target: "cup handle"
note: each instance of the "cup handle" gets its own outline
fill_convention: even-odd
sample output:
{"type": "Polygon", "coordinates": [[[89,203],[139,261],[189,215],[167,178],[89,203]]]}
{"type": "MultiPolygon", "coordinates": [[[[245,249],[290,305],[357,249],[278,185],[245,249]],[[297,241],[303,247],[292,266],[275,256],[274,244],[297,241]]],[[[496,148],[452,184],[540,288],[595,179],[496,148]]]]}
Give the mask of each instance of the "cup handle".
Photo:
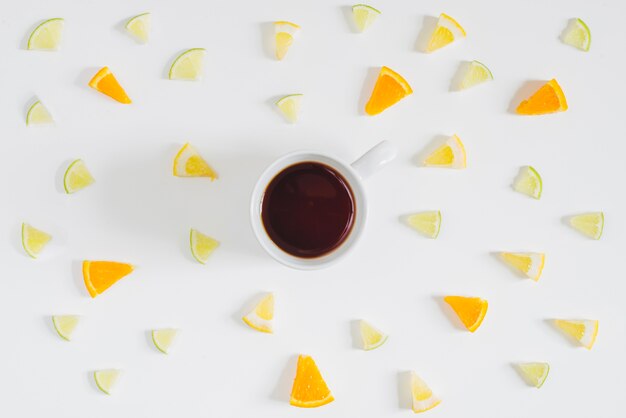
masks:
{"type": "Polygon", "coordinates": [[[361,179],[365,179],[377,171],[396,157],[397,153],[396,147],[390,142],[386,140],[383,140],[365,153],[359,158],[351,164],[352,168],[358,173],[361,179]]]}

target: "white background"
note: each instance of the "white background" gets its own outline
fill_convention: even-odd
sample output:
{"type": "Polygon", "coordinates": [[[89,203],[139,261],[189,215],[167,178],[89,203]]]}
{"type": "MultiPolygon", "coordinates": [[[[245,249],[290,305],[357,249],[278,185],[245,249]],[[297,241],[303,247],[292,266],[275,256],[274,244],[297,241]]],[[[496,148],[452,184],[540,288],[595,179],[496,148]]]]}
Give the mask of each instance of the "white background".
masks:
{"type": "Polygon", "coordinates": [[[2,201],[0,223],[0,309],[2,325],[0,352],[0,415],[18,417],[172,417],[411,416],[405,379],[408,370],[416,370],[444,401],[428,417],[623,417],[622,397],[626,388],[626,315],[623,272],[626,229],[623,102],[626,93],[622,1],[557,1],[439,0],[376,2],[384,14],[365,35],[352,33],[349,4],[336,1],[122,1],[23,0],[4,4],[0,25],[0,121],[2,201]],[[372,211],[362,242],[345,261],[327,270],[303,273],[280,266],[261,251],[248,224],[249,196],[257,176],[275,157],[307,147],[352,160],[383,138],[399,146],[398,160],[366,183],[372,211]],[[337,400],[321,409],[306,411],[290,407],[288,401],[297,353],[313,354],[337,400]],[[566,113],[533,118],[517,116],[508,111],[529,89],[527,82],[557,77],[571,106],[566,113]],[[362,109],[380,65],[388,65],[408,79],[415,93],[378,117],[363,116],[362,109]],[[109,259],[135,263],[136,271],[95,300],[89,298],[81,281],[80,260],[109,259]],[[419,168],[415,157],[441,135],[460,135],[468,151],[468,169],[461,171],[419,168]],[[465,40],[428,56],[415,48],[425,22],[442,11],[454,16],[469,32],[465,40]],[[489,299],[489,313],[475,335],[462,330],[440,300],[446,294],[475,295],[489,299]],[[173,178],[170,165],[177,150],[189,140],[221,174],[218,181],[173,178]],[[24,51],[26,36],[41,19],[60,16],[67,19],[62,51],[51,53],[24,51]],[[554,317],[600,319],[600,333],[592,351],[574,346],[546,322],[554,317]],[[492,254],[501,250],[547,252],[547,263],[540,283],[517,277],[492,254]],[[164,76],[178,52],[191,47],[207,48],[205,79],[197,83],[170,81],[164,76]],[[240,321],[241,312],[266,291],[276,291],[276,335],[253,332],[240,321]],[[23,220],[53,233],[58,252],[44,260],[30,260],[20,248],[19,227],[23,220]],[[464,92],[449,92],[450,82],[461,62],[476,59],[488,64],[496,81],[464,92]],[[134,102],[125,107],[86,87],[91,76],[104,64],[112,69],[134,102]],[[270,22],[282,19],[298,22],[304,29],[284,61],[272,59],[270,22]],[[401,214],[440,208],[444,222],[438,240],[423,238],[398,221],[401,214]],[[70,196],[62,193],[59,182],[69,160],[83,157],[96,179],[95,186],[70,196]],[[356,349],[351,333],[352,322],[364,317],[391,335],[385,347],[369,353],[356,349]],[[601,241],[589,240],[562,223],[565,216],[603,209],[608,223],[601,241]],[[588,54],[562,44],[557,38],[571,17],[582,17],[593,30],[593,45],[588,54]],[[535,166],[544,178],[544,196],[537,202],[511,190],[510,184],[521,165],[535,166]],[[190,226],[216,237],[222,244],[206,267],[192,260],[187,247],[190,226]],[[553,370],[541,391],[526,386],[510,364],[519,361],[549,361],[553,370]],[[278,95],[305,93],[302,119],[296,126],[287,125],[271,104],[278,95]],[[154,28],[149,45],[139,45],[121,29],[126,18],[151,10],[154,28]],[[58,120],[55,128],[27,128],[24,123],[26,104],[37,95],[58,120]],[[157,352],[147,338],[150,328],[178,326],[183,332],[169,357],[157,352]],[[85,317],[71,343],[63,342],[51,329],[50,314],[77,313],[85,317]],[[94,369],[118,367],[125,372],[116,394],[107,398],[89,380],[94,369]]]}

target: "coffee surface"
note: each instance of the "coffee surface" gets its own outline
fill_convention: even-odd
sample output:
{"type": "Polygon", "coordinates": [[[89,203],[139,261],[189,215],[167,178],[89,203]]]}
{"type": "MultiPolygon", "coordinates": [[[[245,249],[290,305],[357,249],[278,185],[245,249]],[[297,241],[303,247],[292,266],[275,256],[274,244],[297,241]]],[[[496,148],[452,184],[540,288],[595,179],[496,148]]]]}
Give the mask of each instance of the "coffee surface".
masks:
{"type": "Polygon", "coordinates": [[[275,176],[267,187],[262,202],[261,215],[264,227],[270,238],[284,251],[297,257],[312,258],[327,254],[342,244],[351,231],[355,216],[355,207],[353,194],[345,179],[331,167],[317,162],[301,162],[288,167],[275,176]]]}

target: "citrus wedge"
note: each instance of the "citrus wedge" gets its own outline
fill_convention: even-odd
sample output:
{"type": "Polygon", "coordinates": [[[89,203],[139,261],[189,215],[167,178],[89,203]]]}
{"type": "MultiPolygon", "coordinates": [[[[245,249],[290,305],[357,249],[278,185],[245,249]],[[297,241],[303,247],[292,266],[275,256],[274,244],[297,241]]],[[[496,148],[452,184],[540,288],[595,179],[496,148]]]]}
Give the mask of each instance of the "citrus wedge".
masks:
{"type": "Polygon", "coordinates": [[[267,333],[273,333],[274,305],[274,294],[269,293],[247,314],[242,319],[247,325],[256,330],[267,333]]]}
{"type": "Polygon", "coordinates": [[[178,333],[177,329],[168,328],[164,329],[153,330],[151,334],[152,336],[152,340],[156,348],[164,354],[168,354],[169,349],[174,341],[178,333]]]}
{"type": "Polygon", "coordinates": [[[91,261],[85,260],[82,267],[84,282],[87,289],[91,297],[94,298],[105,291],[119,280],[132,272],[134,268],[131,264],[109,261],[91,261]]]}
{"type": "Polygon", "coordinates": [[[291,123],[297,122],[301,106],[301,103],[303,95],[301,94],[292,94],[283,97],[276,102],[276,104],[281,112],[287,120],[291,123]]]}
{"type": "Polygon", "coordinates": [[[52,317],[53,325],[59,336],[65,340],[70,341],[73,333],[80,320],[80,317],[76,315],[56,315],[52,317]]]}
{"type": "Polygon", "coordinates": [[[440,211],[429,211],[414,214],[409,216],[407,220],[408,224],[416,230],[428,237],[434,239],[438,236],[441,224],[441,215],[440,211]]]}
{"type": "Polygon", "coordinates": [[[458,90],[464,90],[475,86],[483,83],[489,81],[493,80],[493,76],[491,72],[485,65],[478,61],[471,61],[468,66],[465,74],[459,83],[458,90]]]}
{"type": "Polygon", "coordinates": [[[105,66],[96,73],[89,83],[89,86],[98,91],[123,104],[133,103],[108,67],[105,66]]]}
{"type": "Polygon", "coordinates": [[[209,177],[212,181],[217,179],[218,175],[192,146],[187,142],[178,152],[174,159],[173,172],[174,176],[179,177],[209,177]]]}
{"type": "Polygon", "coordinates": [[[285,21],[274,22],[275,40],[275,55],[278,60],[282,60],[286,55],[292,44],[294,39],[301,29],[300,26],[294,23],[285,21]]]}
{"type": "Polygon", "coordinates": [[[26,120],[27,126],[42,125],[48,125],[54,123],[53,117],[48,110],[41,101],[37,101],[31,105],[27,113],[26,120]]]}
{"type": "Polygon", "coordinates": [[[419,413],[427,411],[435,407],[441,403],[441,400],[435,396],[429,387],[415,372],[411,372],[411,382],[412,404],[412,409],[414,413],[419,413]]]}
{"type": "Polygon", "coordinates": [[[323,378],[313,358],[307,355],[299,355],[296,374],[291,393],[290,404],[297,407],[308,408],[313,408],[325,405],[333,401],[334,397],[323,378]]]}
{"type": "Polygon", "coordinates": [[[426,51],[430,53],[443,47],[453,42],[458,39],[466,37],[466,33],[463,27],[455,20],[451,17],[443,13],[439,17],[436,27],[429,41],[426,51]]]}
{"type": "Polygon", "coordinates": [[[371,95],[365,107],[365,113],[372,116],[379,114],[402,99],[412,94],[412,89],[406,80],[399,74],[387,67],[383,66],[380,71],[371,95]]]}
{"type": "Polygon", "coordinates": [[[565,111],[569,108],[564,94],[560,86],[556,80],[552,79],[535,92],[529,99],[522,101],[516,109],[516,113],[522,115],[541,115],[565,111]]]}
{"type": "Polygon", "coordinates": [[[151,13],[144,13],[133,17],[129,19],[125,26],[128,32],[134,36],[137,40],[143,43],[147,43],[149,41],[149,37],[151,29],[151,13]]]}
{"type": "Polygon", "coordinates": [[[521,193],[536,199],[540,199],[542,192],[542,179],[539,173],[531,166],[526,166],[521,168],[519,173],[513,184],[513,189],[521,193]]]}
{"type": "Polygon", "coordinates": [[[381,13],[379,10],[371,6],[363,4],[358,4],[353,6],[352,7],[353,15],[355,24],[359,32],[363,32],[370,27],[372,23],[376,20],[381,13]]]}
{"type": "Polygon", "coordinates": [[[213,252],[219,245],[218,241],[194,229],[190,229],[190,246],[193,257],[199,262],[203,264],[206,264],[210,256],[213,252]]]}
{"type": "Polygon", "coordinates": [[[541,253],[526,252],[520,253],[502,252],[501,257],[505,263],[534,281],[538,281],[542,273],[545,263],[545,254],[541,253]]]}
{"type": "Polygon", "coordinates": [[[111,395],[112,390],[116,384],[120,375],[122,371],[114,369],[108,369],[106,370],[100,370],[94,372],[94,379],[97,386],[104,394],[111,395]]]}
{"type": "Polygon", "coordinates": [[[360,332],[362,339],[363,349],[367,351],[375,349],[383,345],[387,341],[388,337],[387,335],[383,333],[372,325],[362,319],[360,322],[360,332]]]}
{"type": "Polygon", "coordinates": [[[59,49],[61,43],[64,24],[64,19],[60,18],[53,18],[45,21],[35,28],[29,37],[27,46],[28,50],[33,50],[54,51],[59,49]]]}
{"type": "Polygon", "coordinates": [[[528,384],[537,388],[541,388],[548,376],[550,369],[549,363],[534,362],[532,363],[523,363],[517,364],[517,367],[528,384]]]}
{"type": "Polygon", "coordinates": [[[35,228],[23,222],[21,230],[22,240],[22,245],[24,249],[29,256],[33,258],[37,258],[41,252],[48,243],[52,238],[50,234],[35,228]]]}
{"type": "Polygon", "coordinates": [[[604,216],[603,212],[592,212],[574,216],[569,219],[569,222],[571,226],[583,234],[593,239],[598,240],[601,238],[604,226],[604,216]]]}
{"type": "Polygon", "coordinates": [[[586,319],[576,320],[555,319],[555,325],[564,333],[586,348],[590,350],[593,346],[597,337],[599,326],[599,321],[586,319]]]}
{"type": "Polygon", "coordinates": [[[205,48],[192,48],[181,53],[174,61],[169,71],[169,80],[179,80],[196,81],[201,79],[203,74],[203,63],[206,52],[205,48]]]}
{"type": "Polygon", "coordinates": [[[442,145],[425,158],[423,165],[426,167],[434,167],[447,168],[462,169],[466,168],[466,152],[463,143],[457,135],[453,135],[442,145]]]}
{"type": "Polygon", "coordinates": [[[68,166],[64,175],[64,189],[67,194],[71,194],[93,184],[95,181],[83,160],[77,159],[68,166]]]}
{"type": "Polygon", "coordinates": [[[561,40],[566,44],[584,51],[589,51],[591,43],[591,33],[589,28],[580,18],[570,19],[567,27],[564,30],[561,36],[561,40]]]}
{"type": "Polygon", "coordinates": [[[476,297],[446,296],[444,299],[452,308],[469,332],[475,332],[480,326],[487,312],[488,306],[488,302],[480,298],[476,297]]]}

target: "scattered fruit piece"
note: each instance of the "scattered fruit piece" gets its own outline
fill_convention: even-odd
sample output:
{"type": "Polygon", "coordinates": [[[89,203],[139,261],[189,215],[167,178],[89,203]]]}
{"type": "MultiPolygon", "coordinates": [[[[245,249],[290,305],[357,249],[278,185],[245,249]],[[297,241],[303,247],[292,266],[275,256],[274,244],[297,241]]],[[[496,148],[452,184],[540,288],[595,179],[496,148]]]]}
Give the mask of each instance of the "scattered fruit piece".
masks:
{"type": "Polygon", "coordinates": [[[105,291],[119,280],[132,272],[134,268],[131,264],[109,261],[91,261],[85,260],[83,263],[83,275],[85,285],[91,297],[94,298],[105,291]]]}
{"type": "Polygon", "coordinates": [[[466,73],[460,82],[458,86],[458,90],[464,90],[482,83],[493,80],[493,76],[491,72],[485,65],[478,61],[471,61],[467,67],[466,73]]]}
{"type": "Polygon", "coordinates": [[[95,181],[83,160],[77,159],[68,166],[64,175],[64,189],[67,194],[71,194],[84,188],[94,183],[95,181]]]}
{"type": "Polygon", "coordinates": [[[203,74],[203,63],[206,52],[205,48],[193,48],[183,52],[176,58],[171,66],[169,73],[169,80],[179,80],[196,81],[201,79],[203,74]]]}
{"type": "Polygon", "coordinates": [[[375,85],[371,95],[365,107],[365,112],[369,115],[375,115],[379,114],[402,99],[412,94],[413,91],[408,83],[402,76],[384,65],[380,71],[375,85]]]}
{"type": "Polygon", "coordinates": [[[143,43],[147,43],[148,42],[151,29],[151,13],[144,13],[133,17],[126,22],[125,28],[138,40],[143,43]]]}
{"type": "Polygon", "coordinates": [[[173,174],[177,177],[209,177],[212,181],[217,179],[218,175],[192,146],[187,142],[179,151],[174,159],[173,174]]]}
{"type": "Polygon", "coordinates": [[[212,238],[194,229],[191,229],[190,234],[190,246],[193,257],[199,262],[203,264],[207,262],[209,257],[213,252],[219,245],[219,242],[212,238]]]}
{"type": "Polygon", "coordinates": [[[571,337],[587,349],[591,349],[595,342],[598,333],[599,325],[599,321],[586,319],[578,320],[571,320],[557,319],[554,324],[567,335],[571,337]]]}
{"type": "Polygon", "coordinates": [[[466,152],[463,143],[457,135],[452,135],[446,142],[433,152],[425,159],[424,164],[425,167],[436,167],[447,168],[462,169],[466,168],[466,152]]]}
{"type": "Polygon", "coordinates": [[[531,166],[526,166],[521,168],[519,173],[513,185],[514,190],[527,195],[536,199],[540,199],[542,192],[542,179],[538,172],[531,166]]]}
{"type": "Polygon", "coordinates": [[[29,37],[27,46],[28,50],[34,50],[53,51],[58,50],[61,42],[64,25],[64,19],[60,18],[53,18],[45,21],[35,28],[29,37]]]}
{"type": "Polygon", "coordinates": [[[76,315],[56,315],[52,316],[52,320],[54,327],[57,332],[59,336],[68,341],[70,341],[73,333],[80,319],[80,317],[76,315]]]}
{"type": "Polygon", "coordinates": [[[97,386],[101,391],[108,395],[111,395],[111,392],[115,385],[118,379],[121,374],[121,370],[111,369],[106,370],[100,370],[94,372],[94,379],[97,386]]]}
{"type": "Polygon", "coordinates": [[[163,353],[167,354],[170,347],[174,341],[178,333],[177,329],[168,328],[166,329],[160,329],[152,331],[152,340],[157,349],[163,353]]]}
{"type": "Polygon", "coordinates": [[[284,116],[289,122],[293,123],[297,122],[299,113],[300,111],[303,94],[292,94],[283,97],[276,102],[276,104],[284,116]]]}
{"type": "Polygon", "coordinates": [[[275,46],[276,50],[275,52],[277,60],[281,60],[284,58],[293,42],[294,38],[299,32],[301,28],[297,24],[285,21],[278,21],[274,22],[275,36],[275,46]]]}
{"type": "Polygon", "coordinates": [[[443,13],[439,17],[437,25],[432,35],[427,47],[426,52],[432,52],[445,46],[460,38],[464,38],[466,35],[464,28],[455,20],[451,17],[443,13]]]}
{"type": "Polygon", "coordinates": [[[528,384],[537,388],[541,388],[543,384],[548,376],[550,368],[548,363],[535,362],[533,363],[521,363],[517,365],[518,370],[519,370],[528,384]]]}
{"type": "Polygon", "coordinates": [[[569,220],[570,225],[577,230],[587,236],[598,241],[601,238],[604,226],[604,216],[603,212],[592,212],[571,217],[569,220]]]}
{"type": "Polygon", "coordinates": [[[41,101],[38,100],[31,105],[27,113],[26,120],[27,126],[40,125],[48,125],[54,123],[53,117],[41,101]]]}
{"type": "Polygon", "coordinates": [[[528,99],[521,102],[516,110],[517,114],[524,115],[541,115],[565,111],[569,108],[564,94],[556,79],[553,79],[545,84],[528,99]]]}
{"type": "Polygon", "coordinates": [[[450,305],[469,332],[475,332],[480,326],[487,312],[488,306],[488,302],[480,298],[476,297],[447,296],[443,299],[450,305]]]}
{"type": "Polygon", "coordinates": [[[325,405],[333,401],[334,397],[323,378],[313,358],[307,355],[300,355],[298,359],[297,369],[291,393],[290,404],[294,406],[305,408],[313,408],[325,405]]]}
{"type": "Polygon", "coordinates": [[[247,325],[256,330],[267,333],[273,333],[274,305],[274,294],[269,293],[247,314],[242,319],[247,325]]]}
{"type": "Polygon", "coordinates": [[[545,263],[545,254],[541,253],[527,252],[520,253],[502,252],[501,256],[505,263],[522,273],[529,278],[535,281],[538,281],[542,273],[545,263]]]}
{"type": "Polygon", "coordinates": [[[371,6],[363,4],[358,4],[353,6],[352,7],[353,15],[356,26],[359,32],[363,32],[377,19],[381,12],[375,8],[371,6]]]}
{"type": "Polygon", "coordinates": [[[105,66],[96,73],[89,83],[89,86],[102,93],[123,104],[130,104],[132,102],[111,71],[105,66]]]}
{"type": "Polygon", "coordinates": [[[579,18],[575,18],[570,20],[567,27],[564,30],[561,36],[562,41],[566,44],[570,45],[584,51],[589,51],[591,43],[591,35],[589,27],[579,18]]]}
{"type": "Polygon", "coordinates": [[[421,233],[430,238],[436,239],[439,233],[441,224],[441,215],[440,211],[429,211],[414,214],[409,216],[407,220],[410,226],[421,233]]]}
{"type": "Polygon", "coordinates": [[[360,331],[362,339],[363,345],[363,349],[367,351],[375,349],[383,345],[387,340],[388,336],[364,320],[360,320],[360,331]]]}
{"type": "Polygon", "coordinates": [[[415,372],[411,372],[411,381],[412,403],[412,409],[414,413],[419,413],[427,411],[435,407],[441,403],[440,399],[434,395],[432,391],[429,387],[415,372]]]}
{"type": "Polygon", "coordinates": [[[37,258],[48,242],[52,239],[51,235],[43,231],[37,229],[29,225],[30,224],[23,223],[21,228],[22,238],[22,244],[24,249],[29,256],[33,258],[37,258]]]}

